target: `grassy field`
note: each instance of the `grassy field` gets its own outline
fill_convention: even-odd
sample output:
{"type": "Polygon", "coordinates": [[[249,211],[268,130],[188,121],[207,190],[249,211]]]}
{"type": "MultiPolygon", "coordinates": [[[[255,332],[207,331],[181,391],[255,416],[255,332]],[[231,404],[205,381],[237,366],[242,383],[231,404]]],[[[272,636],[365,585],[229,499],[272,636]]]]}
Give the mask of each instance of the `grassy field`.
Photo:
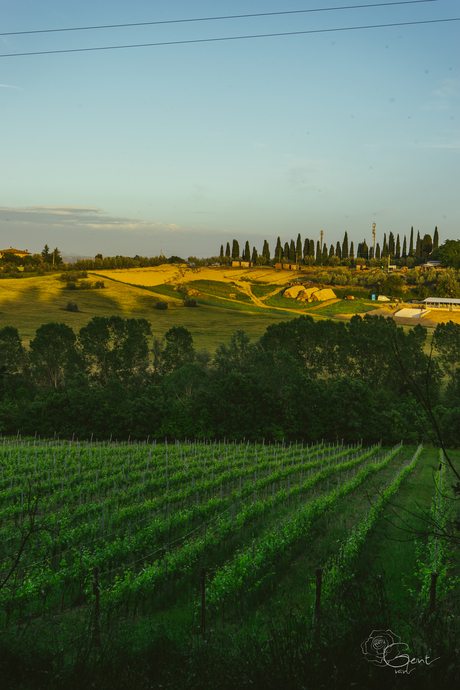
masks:
{"type": "MultiPolygon", "coordinates": [[[[37,328],[44,323],[53,322],[65,323],[77,331],[95,316],[107,316],[116,315],[126,318],[145,318],[150,322],[154,336],[161,337],[173,326],[183,326],[192,332],[196,349],[206,348],[213,351],[221,341],[227,342],[236,329],[241,328],[255,339],[261,336],[270,324],[294,318],[295,314],[287,312],[276,313],[248,305],[247,310],[226,308],[213,305],[202,304],[197,308],[184,308],[182,299],[168,286],[159,286],[157,293],[105,278],[105,290],[66,290],[56,276],[37,276],[27,280],[13,279],[0,281],[0,326],[12,326],[17,328],[26,346],[34,336],[37,328]],[[166,298],[170,307],[165,311],[155,309],[156,301],[166,298]],[[79,308],[78,313],[65,311],[68,300],[76,302],[79,308]]],[[[89,278],[96,277],[89,273],[89,278]]]]}
{"type": "MultiPolygon", "coordinates": [[[[326,303],[307,303],[282,297],[282,291],[293,281],[303,276],[299,272],[262,268],[245,269],[215,268],[193,269],[178,265],[166,265],[153,268],[105,271],[87,274],[90,280],[104,279],[105,290],[67,290],[55,274],[0,280],[0,322],[2,326],[10,325],[17,328],[26,345],[41,324],[53,321],[65,323],[77,331],[95,316],[119,315],[123,317],[146,318],[151,325],[153,334],[159,338],[173,326],[182,325],[191,331],[196,348],[206,348],[213,351],[220,342],[227,341],[237,328],[242,328],[253,338],[259,338],[270,324],[291,319],[301,314],[310,314],[315,318],[351,317],[355,313],[364,313],[375,308],[378,304],[362,297],[367,293],[359,291],[359,298],[354,300],[338,300],[326,303]],[[194,296],[199,308],[185,308],[182,293],[173,288],[185,284],[188,289],[197,289],[200,295],[194,296]],[[169,307],[165,312],[154,308],[158,300],[167,300],[169,307]],[[79,312],[68,312],[65,308],[68,301],[77,302],[79,312]]],[[[460,321],[460,314],[447,311],[430,311],[430,324],[451,320],[460,321]]],[[[379,304],[382,309],[392,313],[390,308],[379,304]]],[[[343,296],[344,290],[337,290],[337,296],[343,296]]]]}

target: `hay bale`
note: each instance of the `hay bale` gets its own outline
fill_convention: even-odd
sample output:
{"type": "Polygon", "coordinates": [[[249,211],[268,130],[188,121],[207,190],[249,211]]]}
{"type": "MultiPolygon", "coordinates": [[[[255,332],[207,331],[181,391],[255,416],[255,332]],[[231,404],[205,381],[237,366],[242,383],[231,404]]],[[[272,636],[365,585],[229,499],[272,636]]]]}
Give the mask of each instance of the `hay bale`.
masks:
{"type": "Polygon", "coordinates": [[[297,299],[301,301],[312,301],[312,295],[320,290],[319,289],[318,287],[311,287],[307,288],[303,287],[302,291],[298,294],[297,299]]]}
{"type": "Polygon", "coordinates": [[[283,296],[287,298],[297,298],[300,292],[301,292],[305,289],[303,285],[295,285],[291,287],[290,287],[284,291],[283,296]]]}
{"type": "Polygon", "coordinates": [[[332,289],[328,288],[324,288],[313,293],[311,297],[312,301],[325,301],[333,299],[336,299],[336,296],[332,289]]]}

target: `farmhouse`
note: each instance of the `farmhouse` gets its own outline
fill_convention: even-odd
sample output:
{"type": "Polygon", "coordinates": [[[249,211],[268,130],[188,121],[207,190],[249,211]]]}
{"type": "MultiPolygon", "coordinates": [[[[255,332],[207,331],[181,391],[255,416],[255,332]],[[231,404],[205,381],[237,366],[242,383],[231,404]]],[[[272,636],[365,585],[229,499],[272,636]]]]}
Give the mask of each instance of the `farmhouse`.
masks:
{"type": "Polygon", "coordinates": [[[25,250],[19,250],[11,247],[8,249],[0,250],[0,258],[3,258],[4,255],[12,254],[21,257],[19,258],[23,258],[27,256],[31,256],[31,254],[27,249],[25,250]]]}
{"type": "Polygon", "coordinates": [[[233,260],[232,263],[232,267],[250,268],[253,266],[253,262],[251,261],[237,260],[233,260]]]}

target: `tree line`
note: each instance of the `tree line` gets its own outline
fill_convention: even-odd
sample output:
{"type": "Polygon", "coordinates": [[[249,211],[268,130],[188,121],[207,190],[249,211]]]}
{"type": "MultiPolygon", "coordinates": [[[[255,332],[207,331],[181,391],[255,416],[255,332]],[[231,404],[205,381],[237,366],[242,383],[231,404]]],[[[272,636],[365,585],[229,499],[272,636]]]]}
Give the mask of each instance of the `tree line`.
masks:
{"type": "Polygon", "coordinates": [[[354,242],[348,240],[348,235],[346,231],[342,243],[331,244],[329,250],[326,243],[321,244],[319,240],[315,243],[313,239],[306,238],[303,242],[299,232],[296,242],[293,238],[283,246],[278,236],[273,258],[270,252],[269,243],[265,239],[260,255],[254,246],[251,253],[249,241],[246,241],[244,251],[240,250],[239,242],[234,238],[231,249],[228,241],[224,252],[224,244],[220,249],[220,261],[228,262],[235,260],[251,261],[255,264],[262,265],[279,262],[286,262],[307,265],[336,265],[341,262],[352,261],[356,259],[381,261],[387,259],[398,260],[410,258],[416,261],[426,260],[431,253],[439,247],[439,234],[436,226],[433,235],[425,234],[422,238],[419,231],[414,241],[414,230],[412,226],[409,238],[409,245],[405,234],[401,243],[400,234],[389,233],[388,238],[385,232],[382,247],[378,241],[375,247],[369,247],[365,239],[358,244],[355,251],[354,242]]]}
{"type": "Polygon", "coordinates": [[[0,425],[2,434],[16,433],[105,438],[151,437],[190,438],[304,439],[309,442],[319,439],[374,442],[384,437],[386,442],[430,440],[430,424],[416,397],[416,388],[426,391],[449,445],[458,445],[460,418],[460,327],[452,322],[438,325],[432,339],[433,357],[427,353],[427,329],[419,325],[406,332],[391,320],[373,316],[355,316],[348,322],[314,320],[309,315],[269,326],[260,339],[252,342],[244,331],[238,330],[212,354],[205,350],[196,351],[191,333],[183,327],[172,327],[163,338],[153,338],[147,320],[95,317],[77,333],[65,324],[50,323],[39,326],[27,352],[15,327],[0,329],[0,425]]]}

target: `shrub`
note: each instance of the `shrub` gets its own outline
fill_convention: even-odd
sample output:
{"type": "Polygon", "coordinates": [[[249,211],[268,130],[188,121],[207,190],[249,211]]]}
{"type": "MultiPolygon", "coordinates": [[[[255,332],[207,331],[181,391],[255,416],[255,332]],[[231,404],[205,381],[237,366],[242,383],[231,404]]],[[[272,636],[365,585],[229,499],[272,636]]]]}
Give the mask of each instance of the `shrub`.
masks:
{"type": "Polygon", "coordinates": [[[73,302],[74,301],[69,301],[64,309],[71,312],[78,312],[78,307],[77,303],[73,302]]]}
{"type": "Polygon", "coordinates": [[[184,306],[187,307],[197,307],[197,304],[195,299],[194,299],[189,298],[184,300],[184,306]]]}
{"type": "Polygon", "coordinates": [[[82,280],[79,285],[79,288],[82,289],[90,289],[93,287],[93,283],[91,281],[87,280],[82,280]]]}
{"type": "Polygon", "coordinates": [[[157,309],[164,310],[168,308],[168,303],[160,300],[155,304],[155,308],[157,309]]]}
{"type": "Polygon", "coordinates": [[[94,288],[98,289],[102,289],[105,288],[105,284],[104,281],[96,281],[94,284],[94,288]]]}
{"type": "Polygon", "coordinates": [[[67,282],[66,288],[69,289],[73,290],[77,289],[77,285],[75,281],[71,280],[67,282]]]}

